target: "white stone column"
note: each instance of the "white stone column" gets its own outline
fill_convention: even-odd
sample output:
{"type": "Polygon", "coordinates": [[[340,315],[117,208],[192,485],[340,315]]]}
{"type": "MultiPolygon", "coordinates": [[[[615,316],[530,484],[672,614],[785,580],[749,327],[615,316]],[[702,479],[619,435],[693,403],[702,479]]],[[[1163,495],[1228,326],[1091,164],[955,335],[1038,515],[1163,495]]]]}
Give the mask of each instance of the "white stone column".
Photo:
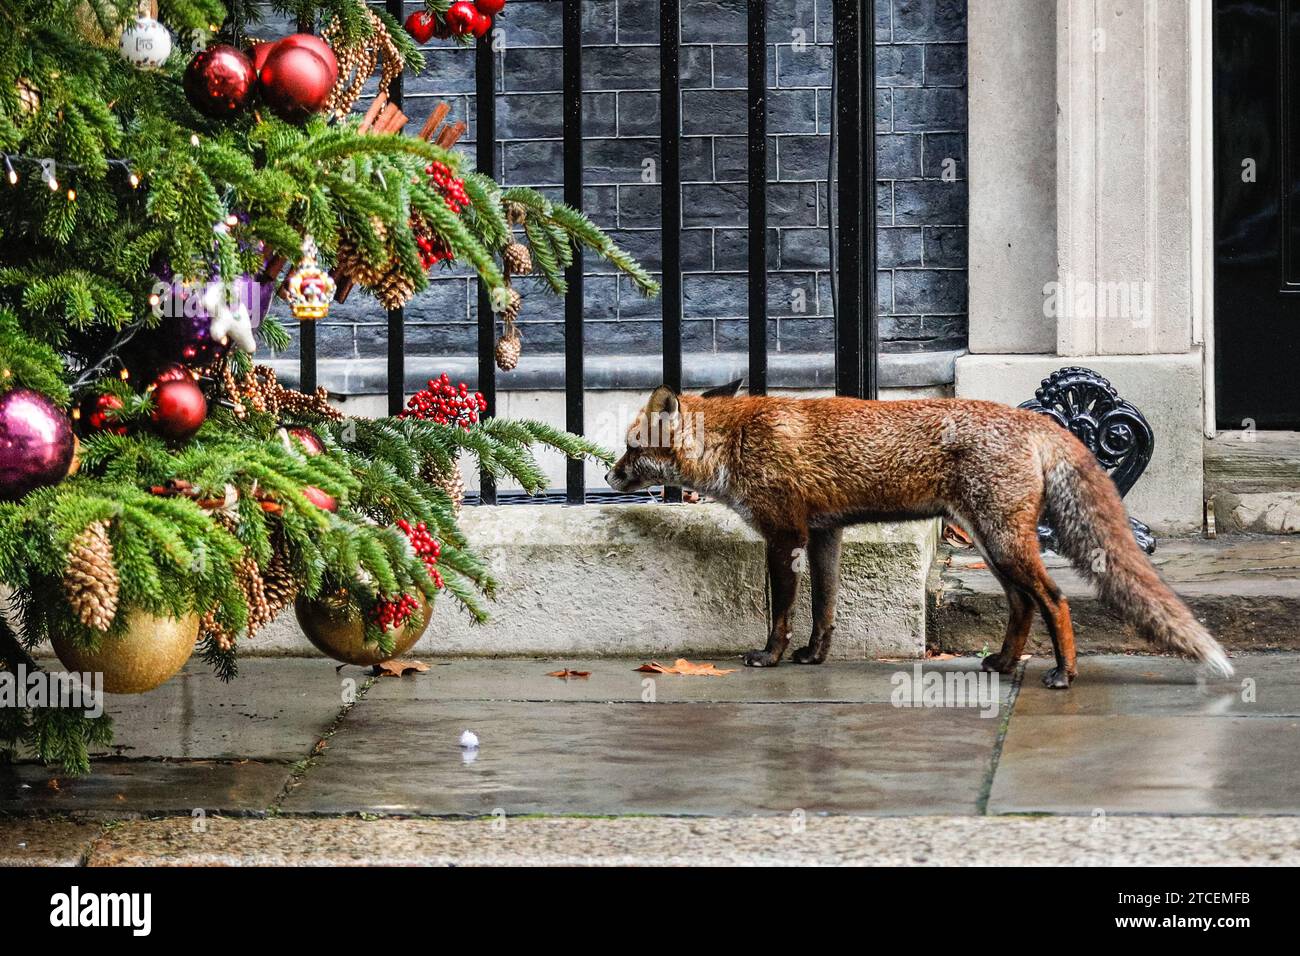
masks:
{"type": "Polygon", "coordinates": [[[1156,433],[1156,455],[1125,503],[1160,533],[1197,530],[1202,522],[1202,357],[1192,338],[1191,199],[1189,0],[1003,0],[970,4],[969,48],[971,149],[970,352],[956,361],[956,395],[1017,404],[1031,397],[1039,381],[1063,366],[1084,365],[1105,376],[1148,417],[1156,433]],[[1054,113],[1045,121],[1040,100],[1050,87],[1054,113]]]}
{"type": "Polygon", "coordinates": [[[1057,7],[1057,240],[1058,273],[1057,352],[1064,356],[1182,353],[1192,344],[1189,100],[1189,5],[1183,0],[1058,0],[1057,7]]]}

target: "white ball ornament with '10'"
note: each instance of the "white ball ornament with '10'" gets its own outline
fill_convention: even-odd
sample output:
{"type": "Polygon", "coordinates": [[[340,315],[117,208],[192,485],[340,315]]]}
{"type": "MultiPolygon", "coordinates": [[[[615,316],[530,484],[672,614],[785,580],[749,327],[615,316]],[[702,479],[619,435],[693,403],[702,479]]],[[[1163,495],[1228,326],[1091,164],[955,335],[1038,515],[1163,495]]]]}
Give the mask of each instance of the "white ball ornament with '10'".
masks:
{"type": "Polygon", "coordinates": [[[149,70],[158,69],[167,61],[172,48],[172,41],[169,32],[160,22],[143,12],[131,25],[124,29],[120,41],[119,48],[123,57],[136,68],[149,70]]]}

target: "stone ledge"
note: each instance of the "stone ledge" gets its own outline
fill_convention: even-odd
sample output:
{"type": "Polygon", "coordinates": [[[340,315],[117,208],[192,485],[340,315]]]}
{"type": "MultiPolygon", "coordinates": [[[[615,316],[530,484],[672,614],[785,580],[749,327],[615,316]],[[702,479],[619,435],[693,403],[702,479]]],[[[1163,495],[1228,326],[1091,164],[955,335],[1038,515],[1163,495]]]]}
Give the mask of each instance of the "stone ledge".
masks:
{"type": "MultiPolygon", "coordinates": [[[[1232,536],[1215,539],[1187,538],[1161,539],[1152,560],[1164,578],[1224,646],[1233,651],[1300,650],[1300,632],[1295,623],[1300,617],[1300,542],[1288,537],[1232,536]]],[[[969,551],[951,553],[944,547],[935,561],[930,583],[929,644],[934,649],[957,654],[999,649],[1003,640],[1008,611],[1005,595],[977,555],[969,551]]],[[[1080,653],[1152,653],[1156,650],[1103,606],[1087,583],[1060,557],[1050,553],[1043,556],[1049,572],[1068,599],[1080,653]]],[[[1050,654],[1050,643],[1040,619],[1036,617],[1028,650],[1050,654]]]]}
{"type": "MultiPolygon", "coordinates": [[[[763,547],[760,538],[722,505],[480,506],[464,510],[462,527],[477,552],[486,559],[501,586],[488,625],[477,627],[448,599],[437,603],[432,626],[413,653],[476,655],[730,655],[764,644],[767,618],[763,547]]],[[[937,522],[921,521],[850,528],[845,535],[834,658],[859,659],[920,656],[924,653],[926,583],[936,548],[937,522]]],[[[289,612],[244,646],[245,653],[260,655],[316,654],[289,612]]],[[[809,590],[805,574],[791,647],[805,644],[811,625],[809,590]]]]}
{"type": "MultiPolygon", "coordinates": [[[[964,351],[886,353],[879,356],[879,379],[881,388],[920,388],[953,383],[955,361],[964,351]]],[[[656,355],[587,355],[583,365],[587,390],[648,389],[662,383],[662,360],[656,355]]],[[[319,359],[317,381],[332,393],[342,396],[385,394],[387,386],[387,359],[319,359]]],[[[834,356],[830,353],[775,353],[769,356],[769,386],[775,388],[834,388],[834,356]]],[[[683,380],[687,389],[710,387],[748,376],[748,359],[745,353],[709,353],[683,355],[683,380]]],[[[529,355],[515,372],[497,374],[497,386],[500,391],[564,390],[565,384],[563,355],[529,355]]],[[[408,394],[421,389],[429,380],[445,371],[454,381],[478,381],[477,356],[409,356],[406,363],[405,386],[408,394]]],[[[297,359],[274,359],[267,362],[285,384],[297,387],[300,366],[297,359]]]]}

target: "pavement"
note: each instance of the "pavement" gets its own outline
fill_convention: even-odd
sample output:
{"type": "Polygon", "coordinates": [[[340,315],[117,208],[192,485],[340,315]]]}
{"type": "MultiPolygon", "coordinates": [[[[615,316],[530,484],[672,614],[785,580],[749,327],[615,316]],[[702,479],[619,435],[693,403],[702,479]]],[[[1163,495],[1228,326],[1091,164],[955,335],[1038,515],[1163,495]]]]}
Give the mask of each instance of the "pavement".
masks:
{"type": "Polygon", "coordinates": [[[235,683],[223,684],[196,662],[153,694],[108,698],[117,738],[85,777],[69,778],[28,761],[0,767],[0,864],[86,864],[591,863],[1187,864],[1300,863],[1300,653],[1236,653],[1234,679],[1204,683],[1191,664],[1170,658],[1108,655],[1080,657],[1080,677],[1069,691],[1049,691],[1038,680],[1048,661],[1028,658],[1016,675],[992,682],[972,656],[928,661],[831,662],[820,667],[739,668],[714,678],[638,673],[639,660],[428,659],[428,672],[389,679],[320,659],[248,659],[235,683]],[[564,680],[547,674],[565,667],[591,676],[564,680]],[[479,736],[478,749],[459,745],[465,729],[479,736]]]}

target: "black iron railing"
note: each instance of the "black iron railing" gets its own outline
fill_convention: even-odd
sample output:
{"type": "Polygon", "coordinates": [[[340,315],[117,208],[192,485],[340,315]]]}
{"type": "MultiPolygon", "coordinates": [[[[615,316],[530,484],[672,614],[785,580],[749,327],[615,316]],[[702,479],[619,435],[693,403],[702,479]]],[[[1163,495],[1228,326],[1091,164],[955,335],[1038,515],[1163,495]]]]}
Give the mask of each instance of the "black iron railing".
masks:
{"type": "MultiPolygon", "coordinates": [[[[836,0],[834,6],[833,129],[838,175],[828,186],[828,207],[833,217],[832,285],[835,304],[836,393],[873,399],[877,393],[875,154],[874,5],[871,0],[836,0]]],[[[682,272],[680,0],[660,0],[660,144],[663,382],[679,390],[682,385],[682,272]]],[[[767,0],[748,0],[748,70],[748,390],[756,395],[766,392],[768,376],[767,303],[767,0]]],[[[555,0],[562,5],[564,200],[578,210],[583,207],[582,68],[582,0],[555,0]]],[[[566,428],[584,433],[583,256],[579,249],[566,273],[565,332],[566,428]]],[[[495,60],[491,34],[479,41],[476,50],[476,166],[482,172],[494,175],[497,141],[495,60]]],[[[482,283],[478,295],[478,390],[487,398],[489,411],[496,409],[495,316],[482,283]]],[[[405,334],[403,309],[388,311],[388,405],[390,413],[400,412],[405,400],[405,334]]],[[[300,331],[301,385],[308,391],[317,385],[316,326],[304,321],[300,331]]],[[[568,462],[564,500],[578,505],[587,500],[582,462],[568,462]]],[[[483,474],[479,502],[494,505],[499,498],[491,475],[483,474]]],[[[399,22],[403,15],[403,0],[385,0],[386,8],[399,22]]],[[[399,108],[403,98],[400,76],[388,93],[399,108]]],[[[667,501],[680,500],[680,489],[667,489],[667,501]]]]}

